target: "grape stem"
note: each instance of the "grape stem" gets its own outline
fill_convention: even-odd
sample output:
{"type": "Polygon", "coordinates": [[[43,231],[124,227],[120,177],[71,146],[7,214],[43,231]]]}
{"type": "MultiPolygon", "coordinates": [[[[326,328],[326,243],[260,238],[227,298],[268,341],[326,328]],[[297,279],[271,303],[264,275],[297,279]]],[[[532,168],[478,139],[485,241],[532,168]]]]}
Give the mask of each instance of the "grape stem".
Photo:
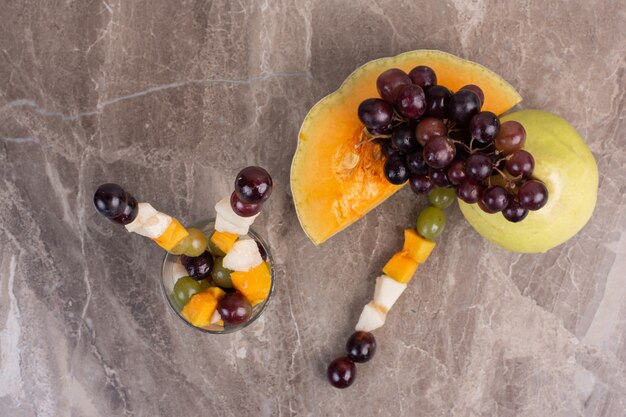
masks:
{"type": "MultiPolygon", "coordinates": [[[[520,177],[515,177],[511,178],[511,177],[501,170],[494,166],[493,169],[499,173],[501,177],[505,180],[507,188],[514,189],[516,185],[516,180],[521,179],[521,175],[520,177]]],[[[491,185],[491,183],[490,178],[489,179],[489,185],[491,185]]]]}
{"type": "Polygon", "coordinates": [[[366,128],[364,127],[363,131],[361,133],[360,141],[355,144],[355,149],[357,149],[362,145],[366,143],[370,142],[376,139],[382,138],[386,139],[391,137],[391,135],[372,135],[368,132],[366,128]]]}
{"type": "Polygon", "coordinates": [[[460,141],[453,139],[449,139],[454,143],[462,146],[469,152],[471,152],[471,150],[468,146],[468,145],[461,141],[460,141]]]}

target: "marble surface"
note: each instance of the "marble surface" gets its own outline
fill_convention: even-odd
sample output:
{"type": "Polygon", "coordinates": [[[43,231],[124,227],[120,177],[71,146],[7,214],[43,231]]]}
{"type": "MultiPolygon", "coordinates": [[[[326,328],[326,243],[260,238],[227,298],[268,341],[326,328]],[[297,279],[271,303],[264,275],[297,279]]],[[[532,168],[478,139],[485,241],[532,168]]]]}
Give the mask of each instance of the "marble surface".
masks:
{"type": "Polygon", "coordinates": [[[0,2],[0,360],[0,416],[65,416],[622,416],[626,416],[626,146],[625,95],[626,17],[623,2],[607,0],[562,2],[474,0],[380,1],[281,0],[263,1],[42,1],[26,0],[0,2]],[[594,217],[577,237],[544,255],[516,255],[494,247],[477,235],[454,207],[440,245],[377,333],[379,349],[373,362],[359,367],[356,385],[342,392],[329,386],[324,377],[326,363],[339,353],[372,289],[376,272],[400,242],[402,228],[412,223],[424,202],[405,189],[345,232],[316,249],[299,228],[289,191],[289,170],[300,122],[312,104],[336,88],[355,67],[372,59],[418,48],[440,49],[483,63],[517,87],[524,98],[523,108],[547,109],[566,117],[586,139],[596,157],[600,172],[600,196],[594,217]],[[256,228],[270,240],[278,266],[276,293],[263,318],[243,332],[220,337],[207,336],[184,326],[168,311],[158,285],[160,248],[105,221],[94,212],[90,196],[101,181],[120,182],[135,194],[187,222],[211,215],[213,203],[228,192],[235,172],[247,164],[265,165],[275,176],[276,190],[256,228]]]}

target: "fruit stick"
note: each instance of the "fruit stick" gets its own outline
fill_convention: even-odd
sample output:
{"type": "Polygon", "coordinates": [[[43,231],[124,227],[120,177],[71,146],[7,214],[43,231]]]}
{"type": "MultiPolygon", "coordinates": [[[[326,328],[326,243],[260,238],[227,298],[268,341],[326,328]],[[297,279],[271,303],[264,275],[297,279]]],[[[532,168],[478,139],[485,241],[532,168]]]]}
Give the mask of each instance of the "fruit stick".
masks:
{"type": "Polygon", "coordinates": [[[155,209],[148,203],[138,203],[134,197],[117,184],[108,183],[100,186],[94,195],[94,203],[99,213],[116,223],[124,225],[127,230],[149,238],[166,250],[171,250],[180,242],[189,236],[187,229],[176,219],[155,209]]]}

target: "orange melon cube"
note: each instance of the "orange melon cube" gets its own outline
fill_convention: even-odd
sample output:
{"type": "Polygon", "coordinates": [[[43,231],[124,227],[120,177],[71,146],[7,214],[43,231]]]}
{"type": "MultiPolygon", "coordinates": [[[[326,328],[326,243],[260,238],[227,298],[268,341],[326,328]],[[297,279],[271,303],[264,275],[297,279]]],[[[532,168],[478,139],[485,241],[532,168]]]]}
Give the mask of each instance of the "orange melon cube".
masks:
{"type": "Polygon", "coordinates": [[[417,269],[418,264],[406,251],[396,252],[383,268],[383,273],[401,283],[405,283],[409,282],[417,269]]]}
{"type": "Polygon", "coordinates": [[[210,239],[212,243],[213,243],[221,250],[225,253],[228,253],[232,248],[234,244],[238,239],[238,235],[236,234],[225,232],[221,232],[216,230],[213,234],[210,239]]]}
{"type": "Polygon", "coordinates": [[[405,229],[405,239],[403,249],[412,259],[419,263],[424,263],[436,245],[433,241],[426,239],[419,235],[415,229],[405,229]]]}
{"type": "Polygon", "coordinates": [[[263,301],[268,297],[271,286],[271,276],[269,268],[266,262],[263,262],[256,267],[246,272],[241,272],[237,271],[231,272],[231,279],[235,288],[245,296],[246,298],[253,306],[263,301]]]}
{"type": "Polygon", "coordinates": [[[216,309],[218,301],[210,292],[204,292],[193,295],[184,307],[182,311],[183,316],[192,324],[197,327],[204,327],[209,325],[213,314],[216,309]]]}
{"type": "Polygon", "coordinates": [[[183,225],[176,219],[172,217],[172,220],[170,224],[164,232],[157,238],[153,239],[156,243],[164,249],[168,251],[175,247],[180,241],[189,235],[189,233],[183,225]]]}
{"type": "Polygon", "coordinates": [[[218,301],[222,299],[224,297],[225,293],[221,288],[217,287],[213,286],[215,287],[210,287],[205,291],[207,292],[214,296],[218,301]]]}

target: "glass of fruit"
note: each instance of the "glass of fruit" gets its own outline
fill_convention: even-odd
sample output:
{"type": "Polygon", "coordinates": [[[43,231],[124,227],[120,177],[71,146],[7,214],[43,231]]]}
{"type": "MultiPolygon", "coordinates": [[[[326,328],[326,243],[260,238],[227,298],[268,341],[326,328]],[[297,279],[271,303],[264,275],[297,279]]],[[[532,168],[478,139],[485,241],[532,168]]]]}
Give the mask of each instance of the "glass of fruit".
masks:
{"type": "Polygon", "coordinates": [[[246,235],[237,237],[238,241],[250,240],[254,243],[263,261],[259,266],[245,273],[228,270],[223,265],[225,252],[211,240],[215,232],[215,218],[195,223],[190,230],[202,231],[203,235],[197,237],[201,244],[206,245],[206,250],[199,249],[199,256],[191,257],[167,252],[163,260],[161,276],[161,285],[164,296],[172,310],[184,323],[202,332],[213,334],[225,334],[240,330],[251,324],[260,317],[268,303],[273,291],[275,274],[271,252],[267,243],[256,233],[251,228],[246,235]]]}

